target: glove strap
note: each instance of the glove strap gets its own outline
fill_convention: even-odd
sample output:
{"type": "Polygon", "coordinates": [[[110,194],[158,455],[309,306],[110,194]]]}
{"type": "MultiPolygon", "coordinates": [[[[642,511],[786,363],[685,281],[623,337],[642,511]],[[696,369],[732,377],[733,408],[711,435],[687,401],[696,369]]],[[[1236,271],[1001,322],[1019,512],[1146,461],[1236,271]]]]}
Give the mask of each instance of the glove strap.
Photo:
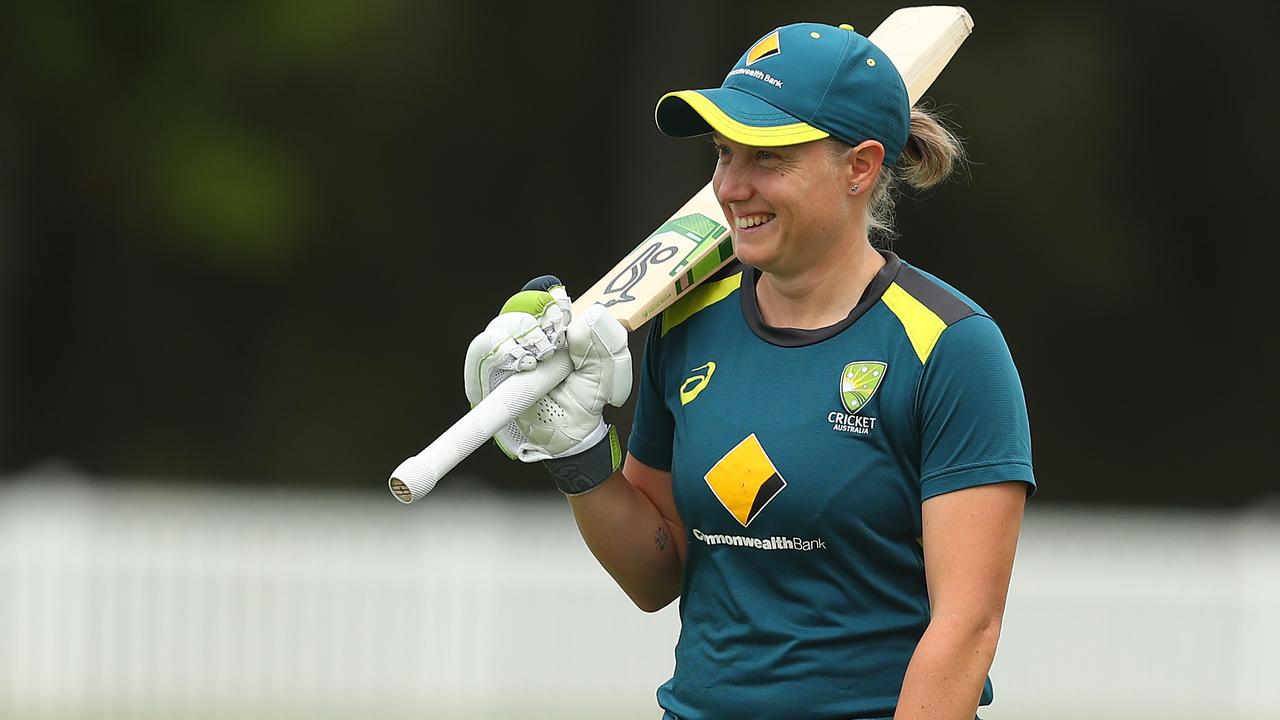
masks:
{"type": "Polygon", "coordinates": [[[543,461],[560,491],[569,496],[578,495],[588,492],[608,479],[621,465],[622,454],[616,428],[609,424],[606,436],[590,448],[580,453],[565,457],[548,459],[543,461]]]}

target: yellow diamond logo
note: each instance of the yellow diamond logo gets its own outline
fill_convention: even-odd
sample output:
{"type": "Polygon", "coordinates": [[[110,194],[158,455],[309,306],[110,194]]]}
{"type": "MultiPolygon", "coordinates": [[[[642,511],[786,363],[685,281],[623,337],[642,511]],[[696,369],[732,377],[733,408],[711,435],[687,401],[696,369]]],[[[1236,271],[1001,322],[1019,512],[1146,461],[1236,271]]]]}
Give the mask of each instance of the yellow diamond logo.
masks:
{"type": "Polygon", "coordinates": [[[780,53],[780,47],[778,31],[775,31],[764,37],[751,47],[747,54],[745,65],[750,65],[765,58],[774,56],[780,53]]]}
{"type": "Polygon", "coordinates": [[[718,461],[704,477],[714,494],[734,518],[745,527],[749,525],[766,505],[785,488],[786,483],[766,453],[756,436],[753,432],[718,461]]]}

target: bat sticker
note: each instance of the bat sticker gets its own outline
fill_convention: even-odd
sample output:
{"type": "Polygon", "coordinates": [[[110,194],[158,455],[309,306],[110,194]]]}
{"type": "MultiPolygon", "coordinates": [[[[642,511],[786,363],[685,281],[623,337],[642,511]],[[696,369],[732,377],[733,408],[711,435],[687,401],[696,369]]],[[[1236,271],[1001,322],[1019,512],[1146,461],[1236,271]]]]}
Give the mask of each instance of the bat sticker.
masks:
{"type": "MultiPolygon", "coordinates": [[[[705,255],[704,250],[715,244],[727,228],[699,212],[669,220],[647,237],[640,245],[664,234],[671,233],[695,244],[668,274],[676,279],[692,259],[705,255]]],[[[606,308],[636,299],[631,294],[632,288],[636,287],[649,271],[649,265],[663,265],[680,253],[680,245],[666,245],[659,240],[648,247],[609,282],[600,295],[607,296],[618,295],[604,304],[606,308]]]]}
{"type": "MultiPolygon", "coordinates": [[[[677,292],[683,292],[692,277],[681,280],[680,274],[688,268],[691,259],[706,255],[705,248],[715,245],[717,240],[728,230],[725,226],[700,213],[695,213],[670,220],[655,230],[644,242],[648,242],[661,235],[671,233],[693,242],[693,246],[669,272],[669,276],[677,279],[677,292]]],[[[650,265],[661,266],[674,258],[680,251],[679,245],[667,245],[659,241],[644,249],[638,258],[626,266],[619,274],[612,278],[602,293],[603,296],[619,295],[604,303],[606,307],[635,300],[630,291],[644,279],[650,265]]],[[[731,253],[731,244],[721,243],[728,246],[724,249],[731,253]]],[[[718,260],[727,259],[721,256],[718,260]]]]}
{"type": "Polygon", "coordinates": [[[621,272],[612,279],[601,295],[606,296],[616,294],[621,295],[603,304],[608,307],[621,303],[636,300],[629,293],[645,276],[649,264],[660,265],[674,257],[680,251],[677,246],[665,246],[659,241],[647,248],[640,257],[630,264],[621,272]]]}

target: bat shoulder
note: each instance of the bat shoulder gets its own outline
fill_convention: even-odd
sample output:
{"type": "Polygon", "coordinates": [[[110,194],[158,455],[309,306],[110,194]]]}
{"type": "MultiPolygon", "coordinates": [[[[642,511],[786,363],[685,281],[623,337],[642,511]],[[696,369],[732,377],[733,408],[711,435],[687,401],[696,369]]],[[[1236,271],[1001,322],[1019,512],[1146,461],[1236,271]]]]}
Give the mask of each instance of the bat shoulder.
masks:
{"type": "Polygon", "coordinates": [[[736,297],[748,266],[735,259],[677,300],[663,312],[661,320],[661,334],[665,335],[697,314],[731,297],[736,297]]]}

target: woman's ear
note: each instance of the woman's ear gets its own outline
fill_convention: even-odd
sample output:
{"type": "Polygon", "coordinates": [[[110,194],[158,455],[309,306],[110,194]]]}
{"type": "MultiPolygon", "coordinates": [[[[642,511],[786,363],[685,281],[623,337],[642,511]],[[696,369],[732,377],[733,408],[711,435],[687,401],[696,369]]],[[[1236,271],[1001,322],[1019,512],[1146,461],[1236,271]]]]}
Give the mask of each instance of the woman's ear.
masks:
{"type": "Polygon", "coordinates": [[[878,175],[879,170],[882,165],[885,155],[884,147],[880,142],[873,140],[867,140],[853,148],[845,155],[844,166],[840,169],[846,174],[847,184],[850,188],[855,186],[863,190],[871,188],[878,175]]]}

